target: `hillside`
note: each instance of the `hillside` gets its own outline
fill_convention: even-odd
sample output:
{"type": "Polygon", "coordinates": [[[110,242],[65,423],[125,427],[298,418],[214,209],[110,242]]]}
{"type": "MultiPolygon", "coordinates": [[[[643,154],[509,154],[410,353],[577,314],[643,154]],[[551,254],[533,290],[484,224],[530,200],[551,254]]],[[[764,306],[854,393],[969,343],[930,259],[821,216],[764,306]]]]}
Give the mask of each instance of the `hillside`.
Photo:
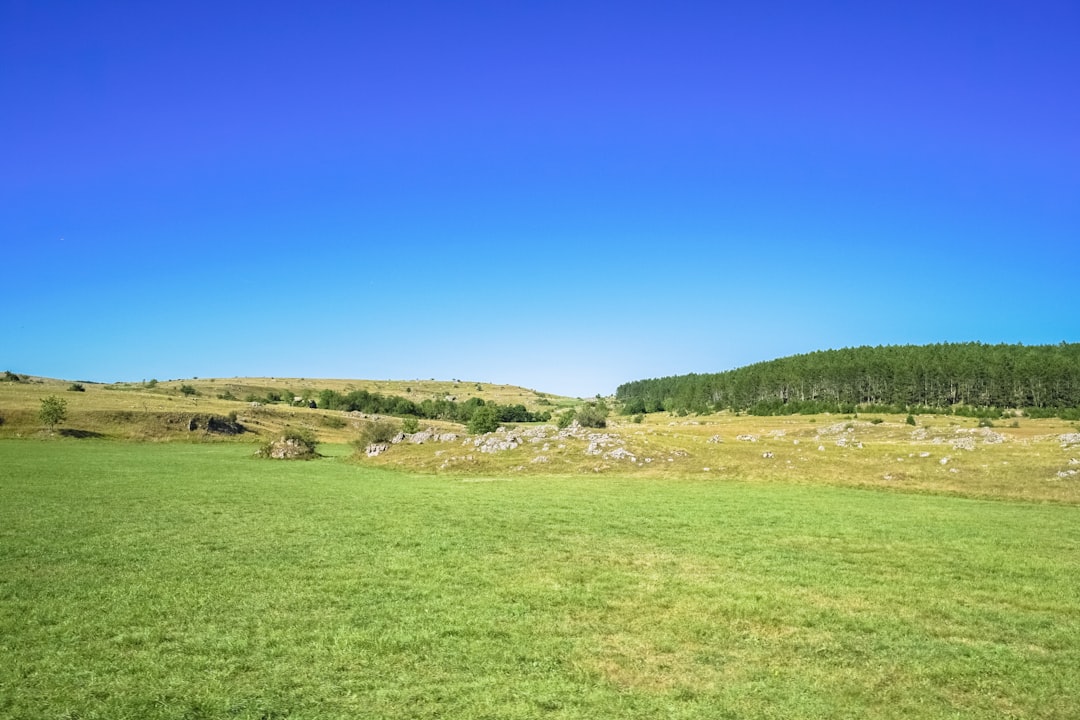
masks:
{"type": "MultiPolygon", "coordinates": [[[[261,436],[273,435],[289,424],[314,428],[324,442],[346,442],[356,437],[355,427],[344,421],[342,409],[308,406],[326,392],[345,398],[354,393],[389,399],[404,398],[418,405],[427,402],[462,404],[474,398],[502,406],[523,406],[530,412],[552,412],[578,404],[577,400],[515,386],[463,381],[410,380],[406,381],[296,378],[200,378],[108,384],[5,374],[0,382],[0,437],[25,437],[42,431],[38,415],[41,399],[53,394],[65,400],[68,418],[58,432],[75,437],[105,437],[140,440],[160,440],[204,436],[210,417],[237,419],[246,431],[235,439],[255,441],[261,436]]],[[[424,423],[435,427],[460,428],[458,422],[429,418],[424,423]]]]}
{"type": "Polygon", "coordinates": [[[675,412],[748,411],[756,415],[855,411],[860,407],[885,407],[895,412],[928,410],[933,412],[1007,408],[1028,410],[1030,415],[1051,414],[1069,418],[1080,413],[1061,412],[1080,408],[1080,344],[1028,345],[947,344],[864,347],[820,351],[763,362],[715,374],[694,374],[636,381],[619,386],[616,395],[627,413],[665,411],[675,412]]]}

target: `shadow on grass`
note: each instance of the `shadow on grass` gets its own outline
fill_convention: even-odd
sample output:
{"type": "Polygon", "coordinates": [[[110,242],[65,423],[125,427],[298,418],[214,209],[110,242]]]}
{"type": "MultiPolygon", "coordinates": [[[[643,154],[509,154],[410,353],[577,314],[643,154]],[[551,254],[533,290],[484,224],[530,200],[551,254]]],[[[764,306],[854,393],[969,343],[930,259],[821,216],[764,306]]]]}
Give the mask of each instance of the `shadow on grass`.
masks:
{"type": "Polygon", "coordinates": [[[60,436],[79,439],[98,439],[106,437],[103,434],[93,431],[73,429],[61,429],[57,431],[60,436]]]}

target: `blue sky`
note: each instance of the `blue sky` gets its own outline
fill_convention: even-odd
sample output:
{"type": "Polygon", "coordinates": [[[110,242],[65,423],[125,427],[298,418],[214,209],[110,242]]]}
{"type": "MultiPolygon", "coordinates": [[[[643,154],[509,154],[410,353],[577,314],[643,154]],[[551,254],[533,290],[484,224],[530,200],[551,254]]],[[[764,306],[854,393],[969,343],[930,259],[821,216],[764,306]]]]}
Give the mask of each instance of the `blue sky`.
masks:
{"type": "Polygon", "coordinates": [[[93,3],[0,1],[0,229],[6,299],[0,370],[101,381],[249,375],[391,379],[439,378],[511,383],[578,397],[610,393],[623,381],[690,372],[712,372],[791,354],[845,346],[960,341],[1051,343],[1080,340],[1077,289],[1080,254],[1080,6],[1073,2],[848,3],[596,2],[93,3]]]}

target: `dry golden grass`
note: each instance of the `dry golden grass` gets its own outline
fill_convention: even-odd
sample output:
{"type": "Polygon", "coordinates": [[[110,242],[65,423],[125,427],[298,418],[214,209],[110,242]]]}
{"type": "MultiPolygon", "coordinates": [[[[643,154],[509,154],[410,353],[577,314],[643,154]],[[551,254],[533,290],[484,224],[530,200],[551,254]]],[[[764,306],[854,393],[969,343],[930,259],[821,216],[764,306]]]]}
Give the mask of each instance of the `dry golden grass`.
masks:
{"type": "MultiPolygon", "coordinates": [[[[100,436],[131,440],[211,439],[206,434],[187,431],[189,421],[195,416],[237,414],[237,419],[252,432],[237,437],[239,441],[260,442],[260,436],[274,435],[287,426],[300,426],[314,431],[323,443],[346,443],[356,438],[364,418],[339,412],[280,404],[253,404],[243,399],[249,396],[264,397],[273,392],[289,398],[306,395],[314,396],[326,389],[347,393],[358,389],[385,395],[399,395],[415,402],[450,397],[462,401],[474,396],[504,405],[522,404],[534,411],[545,409],[556,411],[577,401],[514,386],[458,381],[388,381],[294,378],[200,378],[154,382],[100,384],[82,381],[83,392],[71,392],[72,381],[33,377],[27,382],[0,382],[0,437],[35,437],[44,434],[38,416],[41,399],[54,394],[67,402],[67,420],[59,426],[59,433],[77,437],[100,436]],[[183,386],[193,387],[197,394],[187,395],[180,391],[183,386]],[[231,395],[235,400],[220,400],[219,395],[231,395]]],[[[451,423],[428,423],[448,432],[461,426],[451,423]]]]}
{"type": "Polygon", "coordinates": [[[494,437],[519,437],[519,447],[499,452],[480,452],[484,438],[462,438],[452,443],[400,444],[377,458],[364,458],[365,463],[431,472],[492,476],[571,474],[589,476],[602,473],[636,476],[820,484],[1069,503],[1080,502],[1080,444],[1065,448],[1059,437],[1078,431],[1071,423],[1054,419],[1018,419],[1014,428],[1006,420],[991,428],[980,428],[974,419],[949,416],[922,416],[916,428],[906,424],[903,416],[829,416],[755,417],[726,414],[680,419],[657,413],[638,425],[620,418],[602,430],[581,429],[568,438],[553,428],[519,428],[494,437]]]}

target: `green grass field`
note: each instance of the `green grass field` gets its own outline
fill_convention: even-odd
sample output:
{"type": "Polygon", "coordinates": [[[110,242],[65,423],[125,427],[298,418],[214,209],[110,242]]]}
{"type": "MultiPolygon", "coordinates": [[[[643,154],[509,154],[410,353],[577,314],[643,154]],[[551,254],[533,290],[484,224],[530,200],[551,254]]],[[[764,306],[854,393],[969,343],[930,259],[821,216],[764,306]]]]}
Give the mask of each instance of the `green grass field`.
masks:
{"type": "Polygon", "coordinates": [[[13,718],[1077,718],[1080,708],[1080,504],[962,497],[809,483],[803,478],[744,481],[720,472],[665,477],[618,475],[418,475],[348,462],[339,447],[317,462],[256,461],[249,443],[150,443],[0,440],[0,717],[13,718]]]}

